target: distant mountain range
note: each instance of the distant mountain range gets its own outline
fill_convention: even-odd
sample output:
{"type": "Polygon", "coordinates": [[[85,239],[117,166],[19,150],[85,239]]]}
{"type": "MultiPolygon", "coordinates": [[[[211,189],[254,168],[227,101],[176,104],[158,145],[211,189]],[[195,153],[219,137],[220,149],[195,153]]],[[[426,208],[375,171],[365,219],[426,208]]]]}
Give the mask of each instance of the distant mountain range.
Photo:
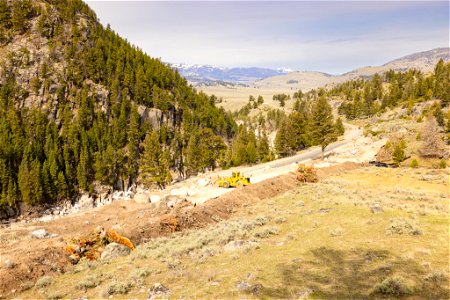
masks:
{"type": "Polygon", "coordinates": [[[276,69],[253,67],[239,67],[231,68],[207,65],[169,64],[172,68],[177,69],[179,73],[191,83],[197,86],[229,85],[233,85],[264,87],[270,88],[309,89],[329,84],[342,82],[353,78],[362,77],[368,77],[372,76],[376,73],[381,73],[391,69],[398,71],[402,71],[414,68],[427,72],[432,70],[437,62],[441,59],[448,61],[450,60],[449,48],[437,48],[432,50],[412,54],[391,61],[381,66],[369,66],[356,69],[341,75],[331,75],[326,73],[314,71],[295,71],[284,68],[276,69]]]}
{"type": "Polygon", "coordinates": [[[306,91],[316,88],[340,83],[357,78],[371,77],[376,73],[382,73],[391,69],[398,71],[404,71],[410,69],[417,69],[423,72],[431,72],[439,60],[450,61],[450,48],[438,48],[427,51],[420,52],[405,56],[391,61],[381,66],[370,66],[359,68],[349,72],[339,75],[332,75],[320,72],[310,71],[297,71],[286,74],[269,77],[253,82],[251,86],[264,89],[279,89],[296,90],[300,89],[306,91]]]}
{"type": "Polygon", "coordinates": [[[251,82],[274,76],[286,74],[293,70],[280,68],[280,69],[274,69],[254,67],[242,67],[231,68],[206,65],[173,64],[168,64],[173,68],[177,69],[181,76],[182,76],[195,85],[208,85],[221,84],[225,85],[229,84],[236,85],[245,85],[251,82]]]}

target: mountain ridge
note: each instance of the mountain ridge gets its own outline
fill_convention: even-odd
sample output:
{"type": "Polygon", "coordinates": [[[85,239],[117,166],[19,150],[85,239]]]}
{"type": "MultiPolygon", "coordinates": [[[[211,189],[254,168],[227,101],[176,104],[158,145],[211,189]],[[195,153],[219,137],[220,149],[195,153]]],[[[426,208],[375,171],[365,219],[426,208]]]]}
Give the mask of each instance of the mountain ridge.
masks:
{"type": "Polygon", "coordinates": [[[182,76],[195,85],[204,84],[212,84],[220,82],[231,84],[246,84],[253,81],[277,75],[286,74],[292,70],[283,68],[274,69],[258,67],[224,67],[211,65],[174,63],[168,63],[169,66],[177,70],[180,74],[182,76]]]}
{"type": "Polygon", "coordinates": [[[381,73],[392,69],[396,71],[404,71],[410,69],[417,69],[425,73],[432,71],[436,64],[439,60],[450,61],[449,48],[436,48],[431,50],[414,53],[392,60],[380,66],[369,66],[363,67],[338,75],[333,75],[317,71],[297,71],[286,74],[270,77],[253,82],[253,86],[257,88],[274,89],[300,89],[304,91],[326,86],[342,83],[346,81],[358,78],[365,78],[370,77],[377,73],[381,73]]]}

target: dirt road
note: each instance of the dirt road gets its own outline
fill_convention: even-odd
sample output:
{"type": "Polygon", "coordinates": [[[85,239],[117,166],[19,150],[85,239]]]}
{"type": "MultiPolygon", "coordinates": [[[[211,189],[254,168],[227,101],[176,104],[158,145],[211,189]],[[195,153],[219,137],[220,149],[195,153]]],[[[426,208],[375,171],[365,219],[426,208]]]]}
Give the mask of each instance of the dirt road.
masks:
{"type": "MultiPolygon", "coordinates": [[[[218,178],[230,176],[233,171],[241,171],[245,176],[250,177],[252,183],[256,183],[271,178],[295,171],[299,163],[305,163],[320,158],[322,153],[320,147],[314,147],[297,153],[292,156],[265,163],[247,167],[237,167],[232,169],[209,172],[190,179],[186,181],[175,184],[172,189],[178,191],[181,189],[187,189],[186,199],[194,203],[202,203],[232,191],[233,189],[218,188],[213,184],[218,178]],[[207,180],[211,184],[204,186],[200,186],[196,183],[202,180],[207,180]]],[[[362,137],[362,129],[350,124],[345,124],[346,128],[346,133],[341,140],[329,145],[325,150],[325,156],[340,148],[348,145],[354,143],[356,139],[362,137]]]]}

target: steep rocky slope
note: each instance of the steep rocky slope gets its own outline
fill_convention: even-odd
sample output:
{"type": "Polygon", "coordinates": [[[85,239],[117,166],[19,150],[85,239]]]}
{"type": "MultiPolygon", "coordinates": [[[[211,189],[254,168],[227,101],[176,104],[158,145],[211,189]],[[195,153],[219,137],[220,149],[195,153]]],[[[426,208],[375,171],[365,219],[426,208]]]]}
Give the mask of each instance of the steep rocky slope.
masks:
{"type": "Polygon", "coordinates": [[[102,27],[91,9],[80,0],[20,0],[14,1],[0,0],[0,207],[17,207],[20,201],[32,205],[49,203],[61,199],[70,198],[82,191],[94,192],[99,183],[119,190],[136,183],[140,174],[139,160],[146,148],[141,145],[148,132],[155,131],[156,140],[153,148],[147,147],[148,155],[157,157],[153,165],[147,166],[153,180],[170,181],[170,173],[186,174],[207,167],[214,167],[224,148],[224,140],[233,137],[236,126],[230,115],[215,106],[213,98],[198,93],[174,70],[130,44],[111,29],[102,27]],[[217,142],[201,153],[186,148],[193,137],[198,145],[203,143],[202,136],[217,142]],[[215,155],[207,162],[202,159],[209,150],[215,155]]]}

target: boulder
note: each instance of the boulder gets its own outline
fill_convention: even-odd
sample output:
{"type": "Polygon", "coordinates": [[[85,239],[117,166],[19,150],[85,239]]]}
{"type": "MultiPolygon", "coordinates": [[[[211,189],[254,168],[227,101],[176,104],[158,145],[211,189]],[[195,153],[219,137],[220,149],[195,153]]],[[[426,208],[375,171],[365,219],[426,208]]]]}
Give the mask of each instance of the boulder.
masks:
{"type": "Polygon", "coordinates": [[[138,193],[133,197],[134,201],[138,203],[144,203],[142,204],[150,203],[151,201],[149,193],[141,192],[139,193],[138,193]]]}
{"type": "Polygon", "coordinates": [[[125,194],[121,191],[117,191],[113,193],[112,198],[113,201],[119,200],[123,200],[122,199],[124,195],[125,194]]]}
{"type": "Polygon", "coordinates": [[[11,269],[15,267],[17,265],[14,262],[9,259],[7,259],[4,263],[5,268],[7,269],[11,269]]]}
{"type": "Polygon", "coordinates": [[[171,293],[170,292],[169,288],[168,288],[160,283],[155,283],[151,289],[147,299],[152,299],[159,298],[163,296],[166,296],[171,293]]]}
{"type": "Polygon", "coordinates": [[[94,199],[87,194],[83,194],[80,198],[78,202],[78,206],[80,209],[81,210],[85,210],[92,209],[94,206],[94,199]]]}
{"type": "Polygon", "coordinates": [[[155,203],[161,201],[161,197],[158,195],[151,195],[150,197],[150,201],[151,203],[155,203]]]}
{"type": "Polygon", "coordinates": [[[59,236],[56,234],[52,234],[47,231],[48,230],[43,229],[39,229],[32,232],[31,235],[34,238],[40,239],[47,238],[51,238],[59,236]]]}
{"type": "Polygon", "coordinates": [[[129,247],[116,243],[109,243],[104,249],[104,250],[101,255],[101,260],[108,260],[113,259],[115,258],[129,255],[131,250],[129,247]]]}
{"type": "Polygon", "coordinates": [[[376,214],[383,213],[384,211],[382,207],[378,204],[375,204],[370,207],[372,208],[370,208],[372,213],[376,214]]]}

